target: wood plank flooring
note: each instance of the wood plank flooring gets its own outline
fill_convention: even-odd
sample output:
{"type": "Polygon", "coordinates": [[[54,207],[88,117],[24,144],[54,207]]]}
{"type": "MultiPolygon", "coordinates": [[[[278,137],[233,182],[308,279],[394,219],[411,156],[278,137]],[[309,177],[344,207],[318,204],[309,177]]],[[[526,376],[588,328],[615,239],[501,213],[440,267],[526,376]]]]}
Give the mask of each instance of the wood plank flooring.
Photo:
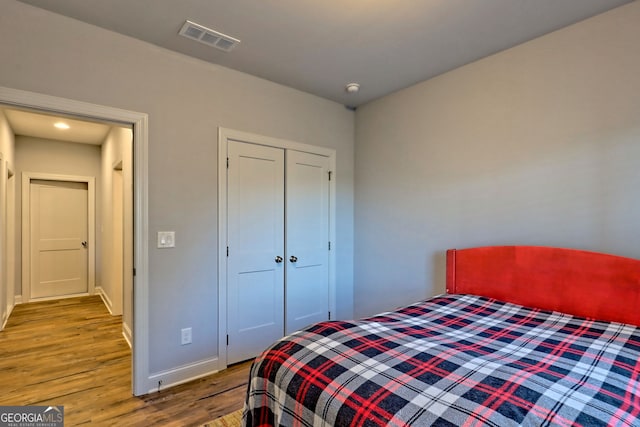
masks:
{"type": "Polygon", "coordinates": [[[99,296],[76,298],[16,305],[4,331],[0,332],[0,405],[64,405],[65,426],[91,425],[104,426],[197,426],[242,407],[247,384],[250,361],[236,365],[220,373],[185,384],[140,397],[133,397],[131,391],[131,352],[122,335],[121,317],[110,315],[99,296]]]}

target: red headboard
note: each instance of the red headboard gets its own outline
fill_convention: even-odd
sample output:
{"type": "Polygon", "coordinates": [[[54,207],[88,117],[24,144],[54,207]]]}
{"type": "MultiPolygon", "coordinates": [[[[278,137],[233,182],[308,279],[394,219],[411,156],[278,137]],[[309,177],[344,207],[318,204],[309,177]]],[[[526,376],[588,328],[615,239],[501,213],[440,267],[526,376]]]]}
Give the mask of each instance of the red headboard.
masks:
{"type": "Polygon", "coordinates": [[[464,249],[451,249],[447,251],[447,292],[481,295],[526,306],[558,311],[580,316],[640,325],[640,260],[579,250],[528,246],[498,246],[464,249]]]}

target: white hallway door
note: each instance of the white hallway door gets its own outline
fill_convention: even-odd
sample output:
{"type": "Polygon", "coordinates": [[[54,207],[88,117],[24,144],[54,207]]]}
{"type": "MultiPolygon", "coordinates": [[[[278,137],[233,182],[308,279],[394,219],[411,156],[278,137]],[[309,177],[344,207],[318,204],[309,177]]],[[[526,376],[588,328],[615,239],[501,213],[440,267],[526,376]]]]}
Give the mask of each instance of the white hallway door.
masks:
{"type": "Polygon", "coordinates": [[[228,148],[229,164],[227,186],[228,231],[227,326],[228,336],[227,363],[231,364],[254,357],[286,333],[290,333],[318,321],[327,320],[329,313],[328,239],[329,233],[329,200],[328,159],[323,156],[248,143],[229,141],[228,148]]]}
{"type": "Polygon", "coordinates": [[[31,266],[30,271],[31,283],[30,295],[31,299],[44,298],[53,298],[88,293],[88,253],[87,249],[88,231],[88,189],[86,183],[74,182],[31,180],[30,187],[31,266]]]}

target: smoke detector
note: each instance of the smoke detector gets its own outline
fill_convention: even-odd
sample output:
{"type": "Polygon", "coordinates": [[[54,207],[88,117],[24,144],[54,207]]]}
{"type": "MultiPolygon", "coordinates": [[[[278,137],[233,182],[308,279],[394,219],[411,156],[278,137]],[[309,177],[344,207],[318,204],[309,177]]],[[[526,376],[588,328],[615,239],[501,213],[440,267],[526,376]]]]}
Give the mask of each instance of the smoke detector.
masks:
{"type": "Polygon", "coordinates": [[[227,52],[231,51],[236,45],[240,43],[240,40],[216,31],[188,20],[184,24],[179,32],[179,35],[227,52]]]}

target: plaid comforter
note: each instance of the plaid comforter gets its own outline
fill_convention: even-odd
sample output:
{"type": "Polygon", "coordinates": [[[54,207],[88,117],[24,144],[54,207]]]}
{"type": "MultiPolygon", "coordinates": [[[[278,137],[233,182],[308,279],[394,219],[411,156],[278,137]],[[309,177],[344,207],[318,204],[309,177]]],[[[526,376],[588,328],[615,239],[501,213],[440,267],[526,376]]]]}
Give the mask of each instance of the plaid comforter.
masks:
{"type": "Polygon", "coordinates": [[[640,329],[630,325],[599,321],[532,309],[481,297],[466,295],[447,295],[361,321],[333,321],[316,324],[279,341],[257,358],[252,367],[243,420],[247,426],[407,426],[499,426],[640,426],[640,329]]]}

